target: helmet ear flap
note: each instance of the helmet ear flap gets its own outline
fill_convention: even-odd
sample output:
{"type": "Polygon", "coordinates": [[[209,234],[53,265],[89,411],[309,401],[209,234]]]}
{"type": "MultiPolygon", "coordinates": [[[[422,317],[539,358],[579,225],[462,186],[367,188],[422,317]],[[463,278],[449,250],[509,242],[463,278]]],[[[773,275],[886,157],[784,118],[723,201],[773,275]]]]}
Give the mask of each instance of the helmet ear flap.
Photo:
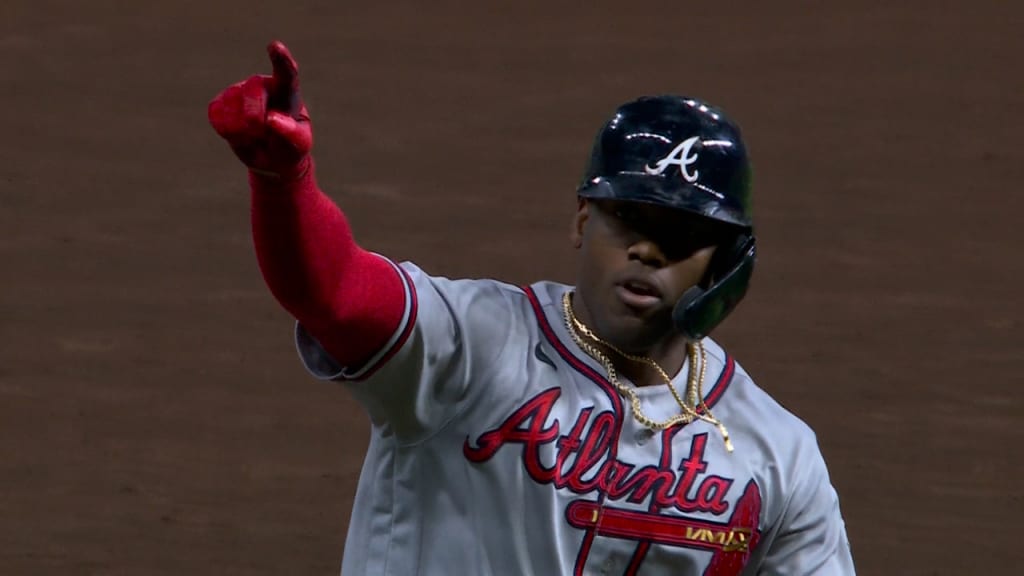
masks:
{"type": "Polygon", "coordinates": [[[729,233],[719,244],[699,285],[702,289],[708,290],[719,279],[723,278],[743,256],[746,245],[752,236],[746,230],[738,233],[729,233]]]}
{"type": "Polygon", "coordinates": [[[750,233],[743,233],[737,237],[728,250],[717,251],[702,283],[687,290],[675,305],[673,312],[673,321],[677,329],[688,339],[696,341],[704,338],[737,306],[746,293],[756,260],[756,240],[750,233]]]}

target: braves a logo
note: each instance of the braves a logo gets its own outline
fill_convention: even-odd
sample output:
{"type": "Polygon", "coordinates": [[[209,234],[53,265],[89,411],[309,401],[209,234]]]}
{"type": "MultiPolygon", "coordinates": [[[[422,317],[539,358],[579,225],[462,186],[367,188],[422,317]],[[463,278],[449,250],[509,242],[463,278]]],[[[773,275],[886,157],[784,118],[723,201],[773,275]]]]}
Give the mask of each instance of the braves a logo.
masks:
{"type": "Polygon", "coordinates": [[[692,150],[694,146],[699,140],[698,135],[685,140],[677,145],[669,154],[657,162],[653,167],[649,165],[645,165],[645,173],[652,175],[662,175],[668,167],[674,165],[679,167],[680,174],[688,182],[696,182],[700,173],[696,170],[690,171],[690,167],[698,160],[698,154],[692,150]]]}
{"type": "Polygon", "coordinates": [[[586,533],[577,561],[576,574],[582,574],[593,538],[599,536],[637,541],[637,545],[627,573],[635,573],[652,544],[709,550],[714,553],[705,574],[725,575],[738,574],[760,536],[758,529],[761,499],[757,485],[751,480],[732,507],[733,512],[726,522],[695,520],[679,513],[708,513],[721,516],[730,510],[726,497],[735,480],[707,473],[708,463],[704,458],[708,434],[698,434],[693,437],[688,455],[675,462],[671,454],[673,437],[681,428],[671,428],[662,432],[662,452],[659,464],[639,467],[617,457],[618,431],[614,412],[606,411],[595,414],[592,406],[581,411],[567,433],[562,434],[559,419],[549,419],[562,389],[553,387],[530,399],[496,428],[480,435],[473,444],[468,437],[463,448],[465,458],[478,464],[490,459],[505,445],[521,445],[522,463],[528,475],[537,483],[551,485],[586,497],[571,501],[564,514],[570,525],[586,533]],[[554,462],[546,462],[545,453],[554,455],[554,462]]]}

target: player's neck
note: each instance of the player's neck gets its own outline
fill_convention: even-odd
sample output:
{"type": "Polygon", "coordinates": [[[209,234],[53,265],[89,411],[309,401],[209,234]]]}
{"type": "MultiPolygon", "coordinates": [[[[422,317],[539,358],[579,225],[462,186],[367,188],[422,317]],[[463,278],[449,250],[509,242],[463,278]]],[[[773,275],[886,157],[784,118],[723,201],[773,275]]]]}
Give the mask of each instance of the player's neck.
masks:
{"type": "MultiPolygon", "coordinates": [[[[683,366],[687,355],[687,350],[685,342],[682,338],[669,338],[649,350],[640,352],[637,354],[653,359],[665,372],[669,377],[674,379],[683,366]]],[[[638,387],[653,385],[664,385],[665,381],[659,373],[651,367],[644,364],[620,357],[614,353],[609,354],[617,371],[638,387]]]]}
{"type": "MultiPolygon", "coordinates": [[[[647,357],[655,361],[669,377],[674,379],[683,366],[687,355],[686,340],[680,335],[670,333],[646,350],[629,350],[630,354],[647,357]]],[[[594,342],[612,362],[617,372],[637,386],[662,385],[666,383],[660,373],[647,364],[625,358],[609,347],[599,342],[594,342]]],[[[589,312],[577,292],[572,297],[572,314],[586,326],[592,325],[589,312]]]]}

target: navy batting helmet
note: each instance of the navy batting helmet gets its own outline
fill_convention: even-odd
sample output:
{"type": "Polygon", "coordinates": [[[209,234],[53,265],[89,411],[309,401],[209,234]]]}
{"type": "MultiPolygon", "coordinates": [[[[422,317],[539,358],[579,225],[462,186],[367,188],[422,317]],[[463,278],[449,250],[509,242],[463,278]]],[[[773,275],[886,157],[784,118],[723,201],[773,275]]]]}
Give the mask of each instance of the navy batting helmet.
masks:
{"type": "Polygon", "coordinates": [[[689,289],[676,304],[673,317],[677,328],[687,337],[695,340],[703,338],[729,314],[746,294],[756,258],[751,202],[751,166],[739,128],[720,110],[697,99],[680,96],[642,97],[620,106],[596,137],[588,166],[577,193],[582,197],[647,203],[690,212],[717,222],[729,240],[719,245],[705,281],[689,289]]]}

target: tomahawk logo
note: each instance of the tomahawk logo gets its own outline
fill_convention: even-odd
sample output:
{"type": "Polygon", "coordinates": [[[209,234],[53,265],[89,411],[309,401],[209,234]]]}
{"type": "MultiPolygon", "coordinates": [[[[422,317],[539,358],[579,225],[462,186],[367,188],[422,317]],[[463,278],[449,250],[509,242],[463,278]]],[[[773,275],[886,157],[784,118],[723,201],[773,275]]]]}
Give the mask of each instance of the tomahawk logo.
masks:
{"type": "Polygon", "coordinates": [[[687,182],[696,182],[698,178],[699,173],[696,169],[691,173],[690,168],[698,159],[697,153],[692,151],[693,146],[699,141],[699,137],[695,136],[687,139],[679,144],[666,156],[657,162],[653,167],[649,165],[645,166],[646,173],[652,175],[662,175],[668,167],[674,165],[679,167],[680,173],[687,182]]]}

